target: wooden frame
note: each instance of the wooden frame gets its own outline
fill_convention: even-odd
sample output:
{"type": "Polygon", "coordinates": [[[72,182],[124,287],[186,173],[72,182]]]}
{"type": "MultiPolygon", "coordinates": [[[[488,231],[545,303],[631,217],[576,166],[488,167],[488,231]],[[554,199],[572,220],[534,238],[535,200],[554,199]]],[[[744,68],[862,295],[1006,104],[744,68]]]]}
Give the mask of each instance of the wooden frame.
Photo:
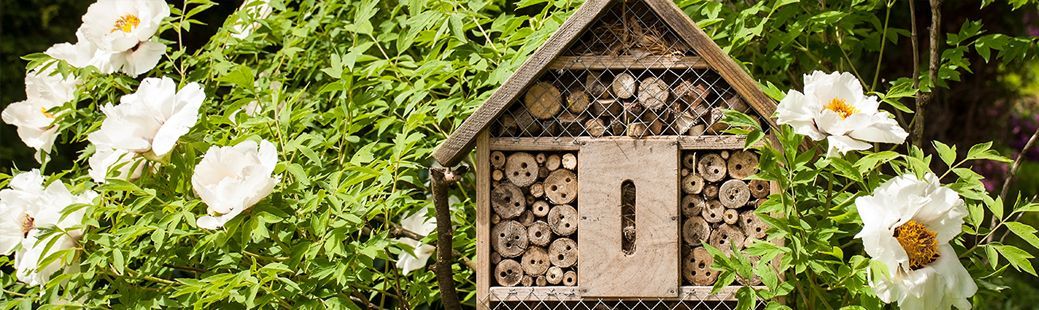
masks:
{"type": "MultiPolygon", "coordinates": [[[[580,149],[582,145],[592,141],[614,141],[618,143],[631,143],[637,141],[673,141],[678,144],[680,150],[744,149],[746,141],[746,136],[726,135],[705,135],[703,136],[655,136],[642,138],[620,137],[601,137],[597,138],[591,137],[559,138],[532,138],[528,137],[516,138],[507,137],[489,138],[490,148],[500,151],[519,151],[530,150],[553,151],[575,151],[580,149]]],[[[758,144],[765,143],[762,139],[758,144]]]]}
{"type": "MultiPolygon", "coordinates": [[[[589,300],[584,297],[581,289],[576,287],[554,286],[549,286],[545,287],[495,287],[489,289],[489,295],[486,300],[490,302],[505,301],[528,301],[532,300],[555,301],[578,301],[589,300]]],[[[737,290],[742,286],[728,286],[720,288],[717,293],[711,294],[712,287],[706,286],[680,286],[677,298],[660,298],[660,300],[671,300],[675,301],[686,300],[719,301],[730,301],[735,300],[727,296],[735,296],[737,290]]],[[[752,286],[756,289],[763,289],[763,286],[752,286]]]]}
{"type": "Polygon", "coordinates": [[[700,57],[696,56],[668,56],[650,55],[641,57],[631,56],[562,56],[558,57],[549,64],[549,69],[593,69],[597,70],[610,69],[625,69],[630,68],[653,69],[710,69],[709,65],[700,57]]]}

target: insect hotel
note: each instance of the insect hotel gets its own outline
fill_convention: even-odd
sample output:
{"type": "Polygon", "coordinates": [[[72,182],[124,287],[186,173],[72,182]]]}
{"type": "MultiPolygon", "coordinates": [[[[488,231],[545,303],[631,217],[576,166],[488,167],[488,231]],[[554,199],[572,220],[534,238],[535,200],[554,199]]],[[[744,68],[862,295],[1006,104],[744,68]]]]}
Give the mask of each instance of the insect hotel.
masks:
{"type": "Polygon", "coordinates": [[[504,84],[435,151],[435,159],[444,166],[455,166],[476,146],[477,200],[477,303],[480,309],[562,304],[570,308],[617,307],[635,304],[673,308],[731,304],[738,286],[729,286],[714,294],[710,293],[719,273],[710,268],[713,260],[702,245],[709,244],[725,251],[742,248],[752,240],[765,238],[766,225],[752,212],[773,190],[767,182],[745,179],[757,172],[757,154],[742,150],[746,137],[726,134],[720,120],[727,109],[743,111],[771,127],[775,104],[758,89],[756,83],[674,4],[667,0],[587,0],[504,84]]]}

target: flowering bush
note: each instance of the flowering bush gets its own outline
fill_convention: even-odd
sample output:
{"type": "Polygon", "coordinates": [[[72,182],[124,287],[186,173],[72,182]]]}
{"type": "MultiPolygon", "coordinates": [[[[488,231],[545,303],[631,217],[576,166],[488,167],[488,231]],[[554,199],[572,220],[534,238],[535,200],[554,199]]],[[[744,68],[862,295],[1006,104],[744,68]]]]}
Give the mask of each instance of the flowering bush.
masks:
{"type": "MultiPolygon", "coordinates": [[[[427,263],[434,250],[425,171],[432,148],[554,31],[578,3],[565,1],[417,2],[248,0],[221,24],[207,25],[195,18],[218,3],[206,0],[187,0],[174,7],[160,0],[99,0],[85,11],[75,42],[60,43],[27,57],[26,100],[10,104],[2,113],[3,122],[15,126],[22,145],[37,151],[38,165],[0,176],[0,255],[2,308],[60,305],[94,308],[136,307],[407,308],[438,303],[439,295],[427,263]],[[199,49],[186,46],[182,36],[203,27],[213,28],[213,37],[199,49]],[[66,166],[52,162],[55,149],[78,155],[66,166]]],[[[783,94],[774,84],[798,84],[784,75],[824,67],[817,61],[798,61],[802,55],[820,58],[801,44],[827,46],[819,32],[864,27],[893,2],[838,4],[832,11],[786,1],[737,2],[728,7],[714,1],[683,1],[682,5],[738,58],[757,61],[752,73],[771,82],[764,87],[781,105],[777,118],[786,125],[769,131],[774,141],[757,145],[766,130],[738,112],[726,116],[735,133],[747,134],[761,156],[760,179],[778,182],[783,189],[759,209],[781,245],[757,242],[745,253],[764,257],[754,264],[741,254],[730,257],[713,248],[723,284],[758,275],[766,287],[740,289],[741,306],[765,299],[773,308],[858,305],[876,309],[886,302],[904,307],[963,306],[1002,289],[1001,276],[1011,268],[1035,276],[1030,260],[1035,250],[1002,242],[1008,231],[1037,247],[1036,229],[1017,220],[1023,214],[1039,210],[1034,200],[991,197],[969,166],[978,161],[1007,162],[983,143],[963,152],[935,141],[936,158],[919,147],[904,146],[907,133],[896,117],[911,111],[898,100],[941,85],[967,70],[962,54],[969,48],[999,57],[1032,57],[1028,39],[982,34],[980,26],[961,29],[934,86],[899,79],[882,93],[876,81],[867,86],[849,73],[810,73],[802,90],[783,94]],[[765,32],[785,37],[764,46],[749,44],[765,32]]],[[[472,175],[451,196],[455,249],[462,258],[474,256],[472,175]]],[[[884,30],[840,34],[852,55],[870,54],[890,35],[884,30]]],[[[464,258],[453,266],[454,278],[469,305],[473,305],[473,270],[464,258]]],[[[820,55],[837,64],[849,57],[826,49],[820,55]]]]}

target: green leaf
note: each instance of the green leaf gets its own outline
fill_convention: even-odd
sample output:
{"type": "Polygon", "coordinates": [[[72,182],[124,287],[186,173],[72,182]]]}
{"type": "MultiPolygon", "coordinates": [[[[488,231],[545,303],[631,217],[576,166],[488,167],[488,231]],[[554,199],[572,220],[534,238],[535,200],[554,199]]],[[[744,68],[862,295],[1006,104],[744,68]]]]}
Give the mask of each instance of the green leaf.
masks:
{"type": "Polygon", "coordinates": [[[254,86],[254,77],[252,69],[245,65],[237,65],[235,69],[222,76],[217,79],[218,81],[230,83],[236,86],[247,89],[252,89],[254,86]]]}
{"type": "Polygon", "coordinates": [[[938,153],[939,157],[947,166],[952,167],[952,166],[956,159],[956,147],[954,146],[951,147],[939,141],[934,141],[933,144],[935,148],[938,153]]]}
{"type": "Polygon", "coordinates": [[[1037,231],[1034,227],[1018,222],[1008,222],[1004,224],[1013,232],[1013,233],[1027,242],[1037,249],[1039,249],[1039,237],[1036,236],[1036,231],[1037,231]]]}
{"type": "Polygon", "coordinates": [[[1035,257],[1027,252],[1015,246],[1009,245],[990,245],[993,247],[1004,257],[1008,260],[1015,269],[1024,271],[1036,277],[1036,272],[1029,260],[1030,259],[1035,257]]]}
{"type": "Polygon", "coordinates": [[[1011,162],[1010,159],[1000,155],[995,151],[991,150],[992,142],[987,142],[972,146],[967,155],[966,160],[979,160],[984,159],[1002,162],[1011,162]]]}

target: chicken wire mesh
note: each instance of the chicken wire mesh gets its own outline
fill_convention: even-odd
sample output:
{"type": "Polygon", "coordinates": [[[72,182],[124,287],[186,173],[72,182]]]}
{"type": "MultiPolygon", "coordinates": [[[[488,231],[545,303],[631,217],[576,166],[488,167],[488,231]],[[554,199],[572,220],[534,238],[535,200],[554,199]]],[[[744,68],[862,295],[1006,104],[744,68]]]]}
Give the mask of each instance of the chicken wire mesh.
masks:
{"type": "Polygon", "coordinates": [[[549,65],[549,69],[514,102],[494,123],[491,134],[496,137],[540,137],[556,139],[613,136],[645,137],[650,136],[692,136],[722,134],[725,127],[720,121],[726,108],[748,112],[748,106],[721,76],[707,66],[645,3],[619,1],[598,18],[564,53],[549,65]]]}
{"type": "MultiPolygon", "coordinates": [[[[519,289],[506,291],[492,292],[489,300],[483,301],[489,310],[608,310],[617,309],[629,310],[642,309],[672,309],[676,310],[687,309],[731,310],[737,308],[735,290],[727,288],[716,294],[709,294],[709,287],[702,289],[684,289],[678,299],[656,299],[652,298],[628,299],[578,298],[573,290],[563,290],[538,293],[528,290],[519,289]]],[[[755,304],[754,309],[765,309],[765,303],[760,301],[755,304]]]]}

